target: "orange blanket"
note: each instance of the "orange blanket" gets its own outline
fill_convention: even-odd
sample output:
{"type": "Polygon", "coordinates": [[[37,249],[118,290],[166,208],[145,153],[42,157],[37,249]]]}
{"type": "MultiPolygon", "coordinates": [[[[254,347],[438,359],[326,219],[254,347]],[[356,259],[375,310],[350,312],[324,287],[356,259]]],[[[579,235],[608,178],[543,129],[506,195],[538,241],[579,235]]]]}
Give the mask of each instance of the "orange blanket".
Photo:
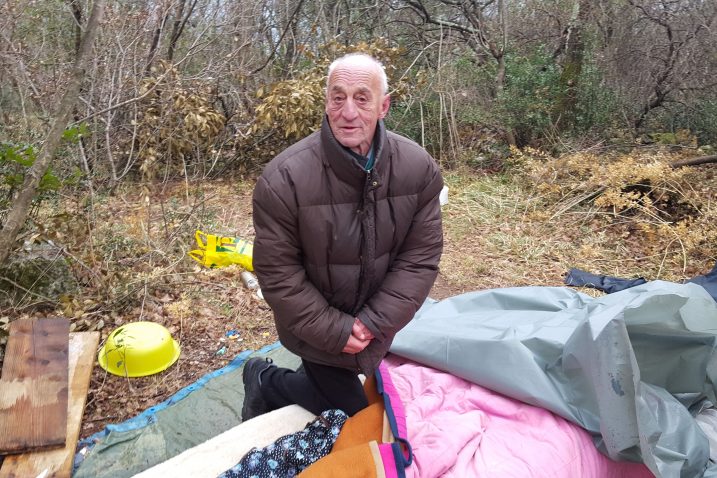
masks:
{"type": "Polygon", "coordinates": [[[305,478],[332,478],[338,476],[345,478],[405,478],[405,469],[412,462],[412,453],[406,437],[405,415],[402,404],[392,383],[386,366],[382,363],[374,376],[367,379],[364,386],[369,402],[369,406],[348,419],[342,428],[341,432],[330,453],[304,470],[298,477],[305,478]]]}

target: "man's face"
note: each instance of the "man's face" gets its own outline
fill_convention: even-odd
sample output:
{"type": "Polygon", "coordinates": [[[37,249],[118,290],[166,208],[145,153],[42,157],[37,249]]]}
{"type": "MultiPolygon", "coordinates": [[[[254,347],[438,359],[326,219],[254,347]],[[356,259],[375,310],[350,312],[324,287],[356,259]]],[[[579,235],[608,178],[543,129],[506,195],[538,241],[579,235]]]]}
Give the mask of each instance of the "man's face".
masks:
{"type": "Polygon", "coordinates": [[[378,120],[384,118],[388,112],[390,101],[388,95],[384,94],[379,75],[374,65],[346,64],[337,66],[332,72],[328,82],[326,101],[326,111],[331,129],[338,142],[344,146],[362,155],[367,155],[372,143],[378,120]]]}

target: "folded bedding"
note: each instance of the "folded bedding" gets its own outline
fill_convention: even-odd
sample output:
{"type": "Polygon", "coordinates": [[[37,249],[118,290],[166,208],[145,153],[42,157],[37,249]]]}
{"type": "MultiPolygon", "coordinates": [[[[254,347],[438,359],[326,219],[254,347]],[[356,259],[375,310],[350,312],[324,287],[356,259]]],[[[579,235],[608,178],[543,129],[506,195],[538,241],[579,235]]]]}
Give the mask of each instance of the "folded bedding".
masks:
{"type": "Polygon", "coordinates": [[[523,403],[446,373],[394,356],[390,356],[385,362],[406,413],[407,437],[413,451],[413,462],[405,471],[408,478],[456,477],[507,478],[541,477],[566,478],[646,478],[654,476],[644,464],[614,461],[600,453],[594,445],[588,432],[576,425],[544,409],[523,403]]]}

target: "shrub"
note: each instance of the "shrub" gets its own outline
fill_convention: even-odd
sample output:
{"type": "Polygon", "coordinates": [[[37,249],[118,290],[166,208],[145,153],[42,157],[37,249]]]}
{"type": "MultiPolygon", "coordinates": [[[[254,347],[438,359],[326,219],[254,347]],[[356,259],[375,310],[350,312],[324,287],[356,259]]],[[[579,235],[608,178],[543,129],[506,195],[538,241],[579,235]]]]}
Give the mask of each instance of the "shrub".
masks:
{"type": "Polygon", "coordinates": [[[575,135],[580,135],[586,132],[592,132],[597,136],[605,139],[620,127],[622,100],[616,95],[614,90],[605,83],[602,73],[594,62],[587,60],[583,66],[577,89],[577,108],[574,129],[571,133],[575,135]]]}
{"type": "Polygon", "coordinates": [[[153,75],[143,80],[140,89],[141,94],[149,93],[141,103],[141,112],[136,123],[137,133],[135,143],[140,161],[140,170],[145,178],[151,179],[155,177],[161,166],[183,170],[186,165],[185,160],[192,156],[203,157],[213,144],[215,138],[224,130],[225,117],[212,107],[211,96],[211,87],[206,84],[189,82],[182,79],[176,69],[168,62],[162,61],[158,68],[153,68],[153,75]]]}
{"type": "Polygon", "coordinates": [[[682,130],[693,132],[699,145],[706,144],[717,145],[717,109],[717,94],[709,92],[702,95],[689,102],[680,102],[670,103],[666,107],[654,112],[648,123],[651,130],[677,134],[682,130]]]}
{"type": "Polygon", "coordinates": [[[298,73],[296,77],[261,86],[256,93],[259,102],[255,107],[253,120],[246,134],[238,134],[235,146],[239,155],[250,155],[252,164],[263,164],[291,144],[319,128],[324,115],[324,94],[327,69],[332,60],[351,52],[363,52],[373,56],[384,64],[394,100],[399,100],[408,88],[406,79],[398,77],[401,49],[397,47],[390,47],[386,40],[380,38],[370,43],[363,42],[346,46],[333,42],[322,47],[317,55],[305,50],[304,54],[310,61],[306,65],[307,69],[298,73]]]}
{"type": "Polygon", "coordinates": [[[552,158],[542,152],[528,148],[522,150],[515,148],[513,158],[529,183],[546,204],[546,213],[552,218],[575,212],[582,222],[605,221],[605,227],[619,227],[625,236],[632,235],[656,252],[665,250],[677,242],[682,255],[691,253],[710,257],[713,237],[717,236],[717,210],[714,206],[714,194],[709,185],[711,180],[701,170],[686,168],[673,169],[670,164],[680,158],[678,154],[661,151],[634,151],[628,154],[602,155],[584,152],[563,155],[558,158],[552,158]]]}
{"type": "MultiPolygon", "coordinates": [[[[5,216],[4,211],[10,207],[14,194],[23,184],[26,171],[36,161],[37,153],[35,146],[27,144],[19,144],[8,142],[0,142],[0,176],[2,180],[0,184],[0,220],[5,216]]],[[[50,167],[41,178],[37,193],[34,200],[36,204],[49,197],[60,187],[61,181],[50,167]]]]}
{"type": "Polygon", "coordinates": [[[554,119],[552,114],[558,95],[560,72],[552,58],[542,48],[536,50],[525,56],[518,56],[513,53],[509,53],[506,59],[506,78],[504,90],[497,98],[494,112],[499,123],[513,129],[518,145],[525,145],[533,143],[546,136],[551,131],[554,119]]]}

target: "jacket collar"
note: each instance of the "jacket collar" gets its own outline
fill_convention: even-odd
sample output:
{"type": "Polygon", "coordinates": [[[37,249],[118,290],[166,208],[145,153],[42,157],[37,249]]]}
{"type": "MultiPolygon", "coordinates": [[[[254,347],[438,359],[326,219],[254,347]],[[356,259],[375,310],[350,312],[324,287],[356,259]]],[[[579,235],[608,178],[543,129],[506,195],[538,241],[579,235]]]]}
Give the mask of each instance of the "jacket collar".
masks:
{"type": "MultiPolygon", "coordinates": [[[[363,185],[366,178],[367,172],[359,165],[357,161],[335,138],[332,132],[326,116],[325,115],[321,128],[321,143],[324,155],[322,159],[335,173],[342,181],[358,186],[363,185]]],[[[385,126],[383,121],[379,119],[374,138],[375,160],[373,171],[381,178],[384,174],[382,173],[388,169],[389,155],[385,126]]]]}

